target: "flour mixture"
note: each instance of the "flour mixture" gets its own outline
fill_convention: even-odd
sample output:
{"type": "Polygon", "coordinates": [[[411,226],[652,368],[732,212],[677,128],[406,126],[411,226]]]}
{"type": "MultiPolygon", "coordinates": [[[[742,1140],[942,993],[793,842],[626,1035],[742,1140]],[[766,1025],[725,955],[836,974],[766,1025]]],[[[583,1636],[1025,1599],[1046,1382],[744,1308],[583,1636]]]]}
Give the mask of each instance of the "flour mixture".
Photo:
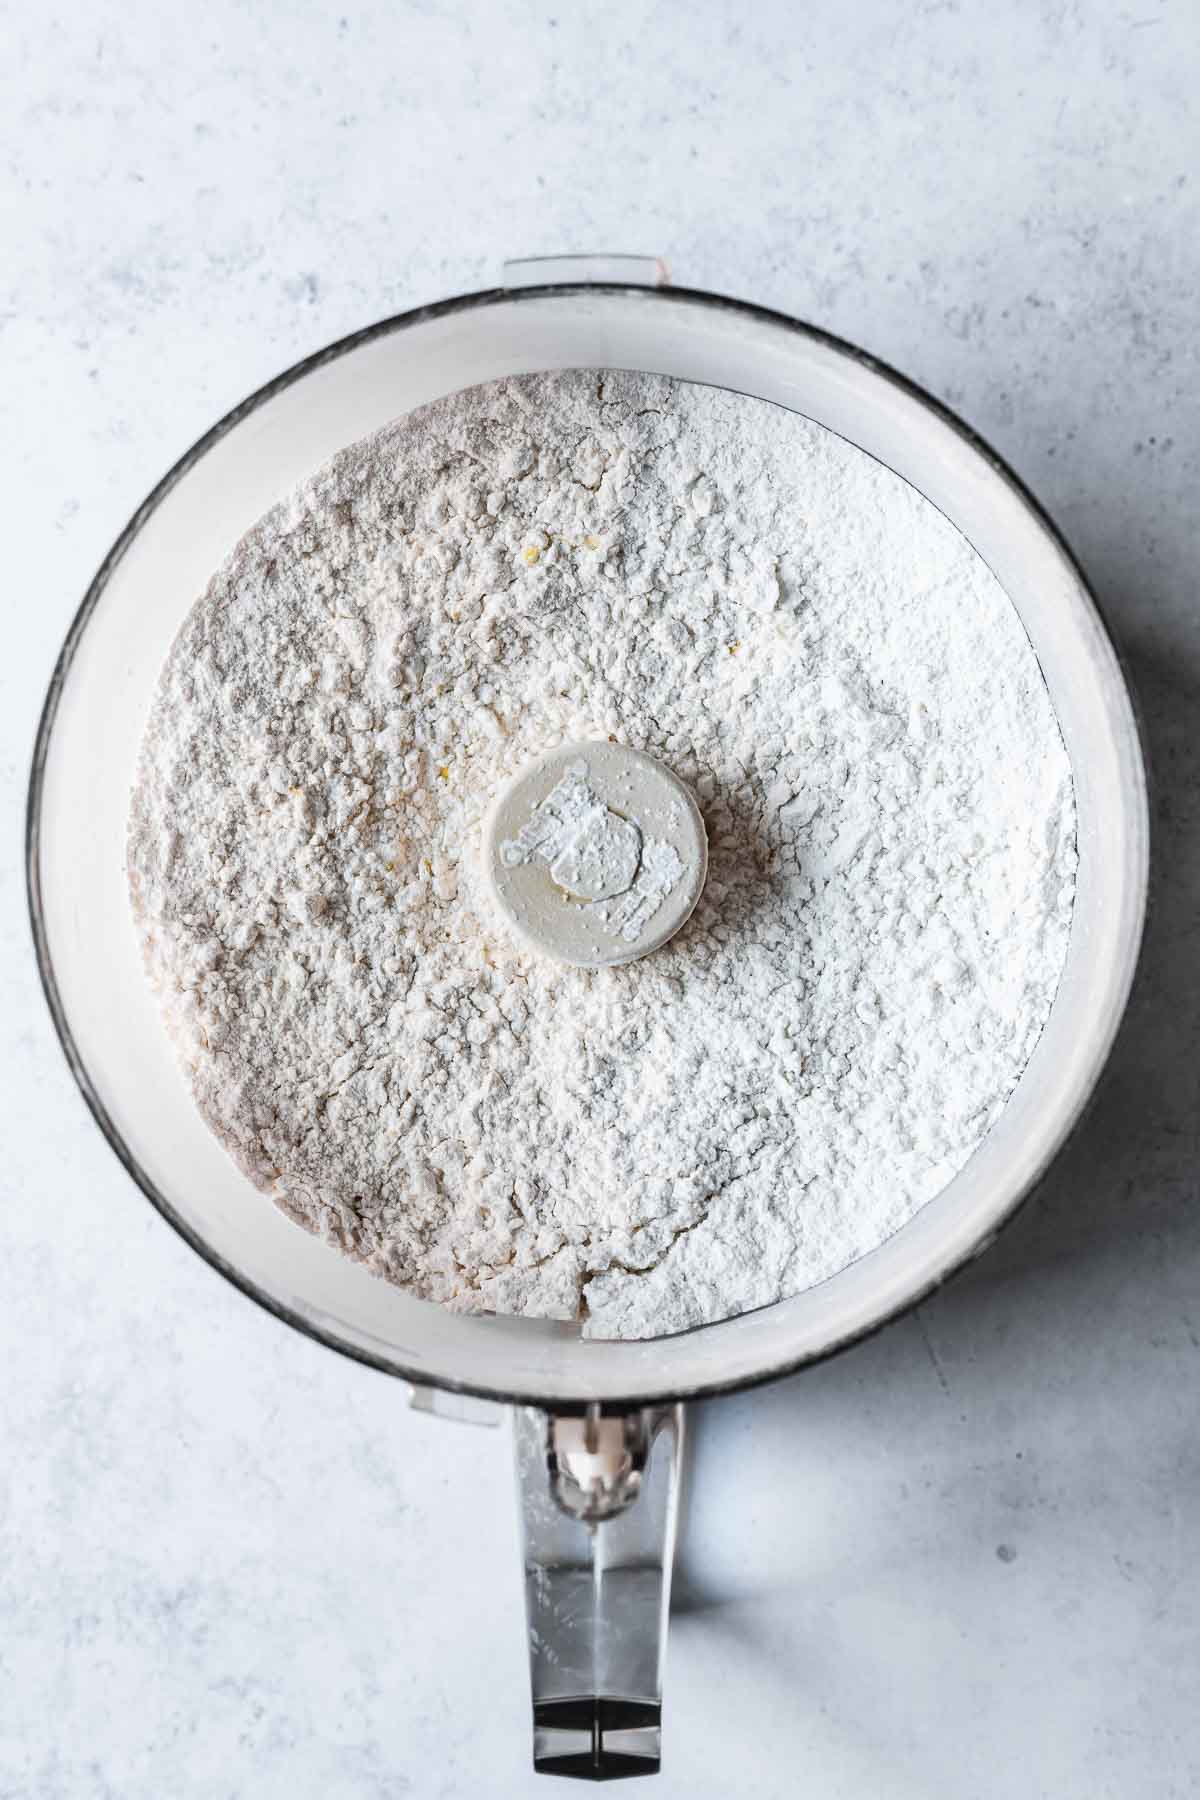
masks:
{"type": "Polygon", "coordinates": [[[1005,595],[957,531],[900,480],[822,429],[760,401],[645,375],[575,372],[480,387],[432,405],[345,452],[247,534],[189,615],[160,680],[133,799],[128,853],[133,906],[148,966],[199,1109],[249,1177],[299,1222],[392,1281],[455,1307],[579,1318],[594,1335],[643,1337],[718,1319],[793,1294],[868,1252],[901,1226],[961,1168],[1005,1104],[1043,1027],[1065,958],[1074,889],[1074,811],[1069,766],[1033,652],[1005,595]],[[709,881],[687,926],[645,960],[595,972],[563,965],[521,948],[491,903],[480,860],[482,821],[500,788],[555,743],[614,740],[655,754],[695,790],[709,835],[709,881]]]}

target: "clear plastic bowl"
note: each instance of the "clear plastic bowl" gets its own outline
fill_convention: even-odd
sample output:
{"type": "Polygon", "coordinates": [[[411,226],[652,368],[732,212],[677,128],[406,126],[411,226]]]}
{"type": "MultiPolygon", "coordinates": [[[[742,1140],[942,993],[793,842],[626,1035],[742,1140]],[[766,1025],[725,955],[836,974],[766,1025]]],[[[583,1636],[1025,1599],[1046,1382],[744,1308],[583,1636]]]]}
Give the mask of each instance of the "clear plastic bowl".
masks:
{"type": "MultiPolygon", "coordinates": [[[[74,1072],[110,1144],[155,1205],[204,1256],[252,1297],[327,1344],[420,1384],[542,1405],[628,1405],[709,1394],[790,1371],[869,1331],[923,1294],[990,1240],[1061,1147],[1098,1078],[1127,998],[1137,956],[1147,887],[1147,812],[1144,773],[1133,709],[1115,654],[1081,573],[1045,516],[999,460],[956,419],[903,379],[847,345],[784,317],[710,295],[642,283],[654,269],[599,267],[624,279],[547,281],[545,268],[516,266],[508,286],[415,310],[347,338],[282,375],[225,418],[166,477],[123,532],[86,595],[55,670],[38,738],[29,809],[29,878],[37,949],[50,1005],[74,1072]],[[563,1323],[456,1315],[390,1287],[296,1227],[251,1188],[204,1125],[185,1088],[140,965],[126,894],[123,836],[136,753],[158,674],[185,613],[236,540],[275,500],[343,446],[438,395],[515,373],[576,366],[635,368],[733,389],[791,408],[829,428],[897,471],[956,523],[998,577],[1027,628],[1058,714],[1077,785],[1079,874],[1070,949],[1058,996],[1039,1044],[1005,1112],[959,1175],[890,1240],[822,1285],[754,1313],[648,1342],[594,1342],[563,1323]]],[[[571,260],[574,278],[598,272],[584,259],[571,260]]]]}

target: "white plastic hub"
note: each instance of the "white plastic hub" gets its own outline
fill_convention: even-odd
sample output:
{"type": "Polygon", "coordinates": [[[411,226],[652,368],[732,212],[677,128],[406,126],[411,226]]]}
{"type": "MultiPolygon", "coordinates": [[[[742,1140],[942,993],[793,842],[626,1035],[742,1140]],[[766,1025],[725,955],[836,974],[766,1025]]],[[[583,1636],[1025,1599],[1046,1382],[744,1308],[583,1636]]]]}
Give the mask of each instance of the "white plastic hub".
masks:
{"type": "Polygon", "coordinates": [[[533,949],[575,966],[596,968],[629,962],[658,949],[684,925],[701,894],[707,869],[707,841],[703,821],[691,792],[668,767],[647,754],[607,740],[563,745],[524,770],[497,799],[485,827],[484,860],[495,901],[516,933],[533,949]]]}

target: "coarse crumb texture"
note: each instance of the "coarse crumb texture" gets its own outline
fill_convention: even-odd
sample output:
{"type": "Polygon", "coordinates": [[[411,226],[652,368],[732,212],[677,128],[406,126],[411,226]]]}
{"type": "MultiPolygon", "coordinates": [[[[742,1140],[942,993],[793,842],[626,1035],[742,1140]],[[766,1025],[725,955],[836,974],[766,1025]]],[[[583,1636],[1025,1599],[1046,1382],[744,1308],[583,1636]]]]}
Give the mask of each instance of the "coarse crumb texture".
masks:
{"type": "Polygon", "coordinates": [[[574,371],[475,388],[431,405],[344,452],[245,536],[186,619],[160,680],[132,801],[130,887],[145,957],[199,1108],[247,1174],[295,1219],[391,1280],[453,1307],[579,1318],[593,1336],[644,1337],[722,1318],[798,1292],[879,1245],[947,1183],[1001,1112],[1044,1025],[1067,949],[1076,861],[1070,766],[1034,655],[1004,592],[962,537],[907,484],[831,434],[765,402],[652,376],[574,371]],[[491,907],[480,859],[481,821],[502,784],[558,741],[610,737],[662,757],[698,794],[710,841],[710,878],[680,936],[648,959],[595,973],[523,951],[491,907]]]}

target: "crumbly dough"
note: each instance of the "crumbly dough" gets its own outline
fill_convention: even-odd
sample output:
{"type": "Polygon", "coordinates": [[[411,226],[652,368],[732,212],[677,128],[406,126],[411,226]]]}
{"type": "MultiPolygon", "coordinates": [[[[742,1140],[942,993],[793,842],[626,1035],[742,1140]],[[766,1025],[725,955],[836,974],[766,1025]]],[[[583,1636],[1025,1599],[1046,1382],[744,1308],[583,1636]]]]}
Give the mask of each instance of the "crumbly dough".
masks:
{"type": "Polygon", "coordinates": [[[389,1279],[456,1307],[580,1318],[594,1335],[647,1336],[717,1319],[796,1293],[880,1244],[961,1168],[1002,1108],[1030,1054],[1056,991],[1070,930],[1075,852],[1070,770],[1039,668],[1014,610],[968,543],[910,487],[828,432],[764,402],[644,375],[579,371],[510,381],[453,395],[347,450],[247,534],[192,610],[167,661],[147,730],[129,824],[129,883],[146,961],[198,1106],[247,1174],[296,1220],[389,1279]],[[687,927],[646,960],[591,973],[523,950],[491,908],[479,859],[481,822],[500,787],[558,741],[611,737],[659,756],[696,790],[710,839],[709,883],[687,927]]]}

